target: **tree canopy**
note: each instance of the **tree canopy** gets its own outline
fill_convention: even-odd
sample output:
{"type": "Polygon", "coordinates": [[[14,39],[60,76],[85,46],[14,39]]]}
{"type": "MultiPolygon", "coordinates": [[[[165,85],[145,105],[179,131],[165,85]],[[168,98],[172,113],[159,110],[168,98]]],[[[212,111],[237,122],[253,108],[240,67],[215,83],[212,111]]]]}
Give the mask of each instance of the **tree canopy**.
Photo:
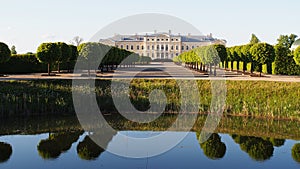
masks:
{"type": "Polygon", "coordinates": [[[294,59],[297,65],[300,65],[300,45],[299,48],[298,46],[294,52],[294,59]]]}
{"type": "Polygon", "coordinates": [[[250,44],[253,44],[260,43],[260,41],[256,35],[254,34],[252,34],[251,37],[250,44]]]}
{"type": "Polygon", "coordinates": [[[61,55],[61,50],[57,43],[43,43],[38,47],[37,52],[37,56],[38,60],[42,63],[44,63],[48,64],[48,75],[50,75],[51,68],[51,64],[56,63],[59,58],[61,55]]]}
{"type": "Polygon", "coordinates": [[[8,46],[4,43],[0,42],[0,63],[3,63],[8,61],[11,55],[11,52],[8,46]]]}

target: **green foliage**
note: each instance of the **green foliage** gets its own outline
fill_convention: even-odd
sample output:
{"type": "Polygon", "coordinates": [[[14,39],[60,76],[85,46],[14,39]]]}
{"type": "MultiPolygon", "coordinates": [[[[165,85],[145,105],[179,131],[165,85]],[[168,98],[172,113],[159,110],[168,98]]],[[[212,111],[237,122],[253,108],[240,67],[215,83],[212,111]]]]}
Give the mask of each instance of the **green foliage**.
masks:
{"type": "Polygon", "coordinates": [[[0,163],[6,162],[10,157],[12,153],[12,146],[10,144],[2,142],[0,142],[0,163]]]}
{"type": "Polygon", "coordinates": [[[255,44],[260,43],[260,41],[256,35],[254,34],[252,34],[251,37],[250,44],[255,44]]]}
{"type": "Polygon", "coordinates": [[[9,61],[5,63],[0,65],[0,72],[5,73],[11,73],[15,74],[22,73],[28,73],[45,72],[47,71],[47,67],[43,64],[39,63],[39,62],[36,57],[36,54],[19,54],[17,55],[12,55],[9,61]]]}
{"type": "Polygon", "coordinates": [[[10,59],[11,53],[11,52],[8,46],[4,43],[0,42],[0,63],[4,63],[8,61],[10,59]]]}
{"type": "Polygon", "coordinates": [[[12,54],[17,54],[16,47],[13,45],[11,48],[11,54],[14,55],[12,54]]]}
{"type": "Polygon", "coordinates": [[[209,158],[214,160],[218,159],[223,158],[226,152],[226,146],[222,141],[221,143],[221,138],[218,134],[214,133],[213,133],[207,141],[201,144],[200,145],[203,150],[204,154],[209,158]]]}
{"type": "Polygon", "coordinates": [[[277,45],[279,45],[285,48],[290,49],[292,45],[295,41],[297,37],[297,35],[293,34],[289,34],[291,35],[279,35],[281,36],[277,39],[278,43],[277,45]]]}
{"type": "Polygon", "coordinates": [[[257,161],[262,161],[270,159],[273,155],[274,148],[272,144],[268,139],[264,139],[256,137],[242,136],[236,135],[232,135],[232,137],[236,143],[240,144],[240,148],[244,151],[248,153],[249,156],[253,159],[257,161]]]}
{"type": "Polygon", "coordinates": [[[101,153],[104,152],[104,149],[100,147],[88,136],[86,136],[83,141],[78,144],[77,149],[77,153],[80,158],[84,160],[93,160],[100,156],[101,153]]]}
{"type": "Polygon", "coordinates": [[[262,65],[266,64],[270,64],[274,61],[275,57],[275,51],[273,46],[266,43],[258,43],[254,45],[253,45],[250,50],[251,54],[253,58],[254,63],[259,67],[259,72],[262,72],[262,65]]]}
{"type": "Polygon", "coordinates": [[[61,153],[65,152],[71,148],[71,145],[79,139],[79,136],[83,133],[80,131],[77,131],[73,132],[69,132],[54,134],[50,134],[48,139],[42,140],[39,143],[37,147],[39,154],[43,159],[54,159],[60,156],[61,153]]]}
{"type": "Polygon", "coordinates": [[[51,64],[52,64],[58,61],[61,56],[61,50],[57,43],[44,43],[40,45],[37,50],[37,56],[38,60],[42,63],[44,63],[48,64],[48,75],[50,75],[51,69],[51,64]]]}
{"type": "Polygon", "coordinates": [[[295,144],[292,148],[292,155],[293,159],[297,162],[300,163],[300,143],[295,144]]]}
{"type": "Polygon", "coordinates": [[[296,65],[295,61],[294,61],[292,53],[289,48],[285,47],[281,45],[276,45],[275,48],[275,53],[276,55],[274,65],[275,63],[275,68],[274,72],[275,74],[290,75],[296,75],[300,73],[300,66],[296,65]]]}
{"type": "Polygon", "coordinates": [[[294,52],[294,59],[297,65],[300,65],[300,45],[299,48],[298,46],[294,52]]]}
{"type": "Polygon", "coordinates": [[[215,48],[218,53],[219,59],[220,57],[221,62],[223,62],[227,60],[227,54],[226,47],[223,45],[218,44],[213,46],[215,47],[215,48]]]}

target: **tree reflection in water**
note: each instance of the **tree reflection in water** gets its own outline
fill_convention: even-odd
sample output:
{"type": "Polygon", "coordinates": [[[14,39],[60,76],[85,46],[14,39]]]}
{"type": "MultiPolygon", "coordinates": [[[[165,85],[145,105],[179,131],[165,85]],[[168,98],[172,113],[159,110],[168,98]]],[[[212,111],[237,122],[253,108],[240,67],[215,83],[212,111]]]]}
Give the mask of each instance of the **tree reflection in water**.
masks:
{"type": "MultiPolygon", "coordinates": [[[[270,139],[266,139],[255,137],[250,136],[246,136],[232,135],[232,137],[236,143],[240,144],[240,148],[247,153],[253,159],[257,161],[264,161],[270,159],[273,155],[274,148],[272,143],[271,143],[270,139]]],[[[284,144],[284,141],[280,140],[282,141],[274,141],[282,144],[284,144]]],[[[279,146],[281,144],[275,144],[279,146]]]]}
{"type": "Polygon", "coordinates": [[[102,132],[94,133],[92,136],[95,140],[105,144],[105,147],[101,147],[94,142],[91,138],[91,137],[87,135],[82,142],[79,143],[77,147],[77,153],[80,158],[84,160],[94,160],[98,158],[101,154],[103,152],[104,152],[108,145],[111,140],[112,140],[113,136],[117,134],[117,132],[111,133],[106,133],[107,130],[104,129],[100,131],[102,132]]]}
{"type": "Polygon", "coordinates": [[[292,148],[292,155],[293,159],[297,162],[300,163],[300,143],[295,144],[292,148]]]}
{"type": "Polygon", "coordinates": [[[37,148],[40,156],[44,159],[54,159],[59,157],[61,153],[68,151],[71,148],[72,144],[78,140],[80,135],[84,134],[83,133],[82,131],[77,131],[73,132],[67,132],[61,133],[49,134],[49,138],[44,140],[41,140],[38,145],[37,148]]]}
{"type": "MultiPolygon", "coordinates": [[[[202,149],[205,155],[209,158],[215,160],[223,158],[226,152],[226,145],[222,142],[221,141],[221,137],[217,134],[215,133],[214,132],[206,142],[200,144],[200,146],[202,149]]],[[[197,135],[198,140],[200,140],[200,135],[198,132],[197,135]]]]}
{"type": "Polygon", "coordinates": [[[12,154],[12,146],[10,144],[2,142],[0,142],[0,163],[6,162],[8,159],[9,161],[9,159],[12,154]]]}

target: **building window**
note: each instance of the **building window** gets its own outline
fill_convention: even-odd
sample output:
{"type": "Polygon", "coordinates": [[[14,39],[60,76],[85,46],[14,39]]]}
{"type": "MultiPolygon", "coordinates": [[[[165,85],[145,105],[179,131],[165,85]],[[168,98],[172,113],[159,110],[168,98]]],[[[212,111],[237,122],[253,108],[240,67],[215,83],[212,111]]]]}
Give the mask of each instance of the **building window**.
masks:
{"type": "Polygon", "coordinates": [[[177,56],[180,54],[176,53],[176,57],[177,56]]]}
{"type": "Polygon", "coordinates": [[[164,56],[164,53],[161,53],[161,57],[163,60],[164,56]]]}
{"type": "Polygon", "coordinates": [[[142,50],[144,50],[144,46],[142,45],[141,49],[142,47],[142,50]]]}
{"type": "Polygon", "coordinates": [[[189,46],[186,46],[186,50],[189,50],[189,46]]]}
{"type": "Polygon", "coordinates": [[[176,50],[179,50],[178,46],[176,46],[176,50]]]}
{"type": "Polygon", "coordinates": [[[132,44],[131,46],[131,50],[135,49],[134,48],[132,44]]]}
{"type": "Polygon", "coordinates": [[[174,48],[175,47],[171,46],[171,50],[174,50],[174,48]]]}
{"type": "Polygon", "coordinates": [[[166,45],[166,51],[170,50],[168,49],[168,45],[166,45]]]}
{"type": "Polygon", "coordinates": [[[116,45],[117,48],[120,46],[116,45]]]}
{"type": "Polygon", "coordinates": [[[150,50],[150,46],[147,46],[147,50],[150,50]]]}
{"type": "Polygon", "coordinates": [[[161,41],[164,41],[164,39],[161,39],[161,41]]]}
{"type": "Polygon", "coordinates": [[[171,55],[171,58],[175,57],[174,56],[173,52],[171,55]]]}
{"type": "Polygon", "coordinates": [[[151,40],[154,41],[154,39],[151,40]]]}
{"type": "Polygon", "coordinates": [[[150,41],[150,39],[147,39],[147,41],[150,41]]]}
{"type": "Polygon", "coordinates": [[[175,40],[178,41],[178,39],[175,40]]]}
{"type": "Polygon", "coordinates": [[[164,50],[164,45],[161,45],[161,50],[164,50]]]}
{"type": "Polygon", "coordinates": [[[192,50],[193,49],[196,47],[192,46],[192,50]]]}
{"type": "Polygon", "coordinates": [[[121,49],[123,49],[123,45],[121,45],[121,49]]]}
{"type": "Polygon", "coordinates": [[[166,53],[166,57],[167,59],[169,55],[167,54],[169,53],[166,53]]]}
{"type": "MultiPolygon", "coordinates": [[[[138,44],[137,46],[137,50],[141,49],[140,48],[138,44]]],[[[133,50],[133,49],[132,48],[132,50],[133,50]]]]}
{"type": "Polygon", "coordinates": [[[127,45],[126,44],[126,49],[129,50],[129,46],[127,45]]]}
{"type": "Polygon", "coordinates": [[[152,58],[154,58],[154,53],[152,53],[152,58]]]}
{"type": "Polygon", "coordinates": [[[157,45],[157,50],[159,50],[159,45],[157,45]]]}
{"type": "Polygon", "coordinates": [[[160,39],[157,39],[157,41],[160,41],[160,39]]]}
{"type": "Polygon", "coordinates": [[[184,50],[184,46],[182,46],[182,50],[184,50]]]}
{"type": "Polygon", "coordinates": [[[174,39],[171,39],[171,41],[174,41],[174,39]]]}
{"type": "Polygon", "coordinates": [[[166,41],[169,41],[169,39],[166,39],[166,41]]]}
{"type": "Polygon", "coordinates": [[[154,45],[152,45],[152,50],[154,50],[154,45]]]}
{"type": "Polygon", "coordinates": [[[147,57],[150,57],[150,55],[151,54],[147,53],[147,57]]]}

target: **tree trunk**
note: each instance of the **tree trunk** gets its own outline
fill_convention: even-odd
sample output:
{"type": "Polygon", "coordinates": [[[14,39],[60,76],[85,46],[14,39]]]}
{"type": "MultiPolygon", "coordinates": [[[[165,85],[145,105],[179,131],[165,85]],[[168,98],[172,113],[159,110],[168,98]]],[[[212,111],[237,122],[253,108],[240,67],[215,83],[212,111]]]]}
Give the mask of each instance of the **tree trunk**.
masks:
{"type": "Polygon", "coordinates": [[[233,71],[233,67],[234,63],[235,62],[231,61],[231,71],[233,71]]]}
{"type": "Polygon", "coordinates": [[[203,67],[202,61],[200,64],[200,71],[204,70],[203,69],[202,67],[203,67]]]}
{"type": "Polygon", "coordinates": [[[216,76],[216,63],[214,63],[214,76],[216,76]]]}
{"type": "Polygon", "coordinates": [[[48,76],[50,76],[50,63],[48,63],[48,76]]]}
{"type": "Polygon", "coordinates": [[[58,73],[60,73],[60,63],[58,63],[58,73]]]}

